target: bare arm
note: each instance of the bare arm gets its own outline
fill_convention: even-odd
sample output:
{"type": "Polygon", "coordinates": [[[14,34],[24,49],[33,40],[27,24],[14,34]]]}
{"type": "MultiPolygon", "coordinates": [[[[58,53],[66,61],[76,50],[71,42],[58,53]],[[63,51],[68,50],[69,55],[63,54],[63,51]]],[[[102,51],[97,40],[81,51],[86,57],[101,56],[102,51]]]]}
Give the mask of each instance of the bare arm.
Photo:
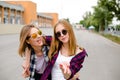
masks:
{"type": "Polygon", "coordinates": [[[23,69],[24,69],[22,74],[24,78],[25,77],[28,77],[30,74],[29,67],[30,69],[30,57],[31,49],[30,51],[27,47],[25,51],[25,58],[22,65],[23,69]]]}

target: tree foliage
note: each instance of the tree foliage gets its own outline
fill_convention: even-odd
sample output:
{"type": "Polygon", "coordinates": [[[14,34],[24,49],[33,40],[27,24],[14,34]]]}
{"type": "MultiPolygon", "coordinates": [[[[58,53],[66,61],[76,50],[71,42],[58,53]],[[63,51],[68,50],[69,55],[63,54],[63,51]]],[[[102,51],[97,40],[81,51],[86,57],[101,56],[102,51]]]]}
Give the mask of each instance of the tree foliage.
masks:
{"type": "Polygon", "coordinates": [[[116,17],[117,17],[118,20],[120,20],[120,0],[98,0],[98,2],[97,6],[95,6],[93,7],[94,11],[92,15],[90,12],[86,12],[86,13],[83,17],[82,24],[83,22],[86,27],[87,27],[91,25],[94,25],[96,28],[96,30],[101,31],[102,31],[110,24],[111,24],[113,18],[116,17]]]}

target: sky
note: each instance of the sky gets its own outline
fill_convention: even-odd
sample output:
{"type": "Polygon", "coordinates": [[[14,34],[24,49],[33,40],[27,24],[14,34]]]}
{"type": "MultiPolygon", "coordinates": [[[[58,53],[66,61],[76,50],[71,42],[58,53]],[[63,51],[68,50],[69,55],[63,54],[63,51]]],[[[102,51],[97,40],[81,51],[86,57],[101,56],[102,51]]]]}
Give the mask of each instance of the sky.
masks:
{"type": "Polygon", "coordinates": [[[74,23],[78,23],[79,21],[83,19],[83,15],[85,15],[85,13],[89,11],[92,12],[93,12],[93,10],[92,6],[96,6],[97,4],[97,0],[31,0],[31,1],[36,3],[37,5],[37,12],[48,12],[53,13],[51,12],[56,13],[58,13],[58,18],[60,19],[65,18],[69,18],[70,22],[74,23]]]}

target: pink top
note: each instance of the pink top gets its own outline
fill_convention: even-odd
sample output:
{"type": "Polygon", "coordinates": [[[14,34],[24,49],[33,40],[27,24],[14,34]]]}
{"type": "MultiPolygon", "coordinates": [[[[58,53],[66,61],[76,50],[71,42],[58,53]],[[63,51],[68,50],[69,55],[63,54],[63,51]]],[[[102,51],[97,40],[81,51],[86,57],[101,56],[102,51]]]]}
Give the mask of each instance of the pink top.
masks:
{"type": "Polygon", "coordinates": [[[47,63],[43,55],[39,57],[37,57],[36,62],[36,69],[37,73],[43,73],[47,65],[47,63]]]}

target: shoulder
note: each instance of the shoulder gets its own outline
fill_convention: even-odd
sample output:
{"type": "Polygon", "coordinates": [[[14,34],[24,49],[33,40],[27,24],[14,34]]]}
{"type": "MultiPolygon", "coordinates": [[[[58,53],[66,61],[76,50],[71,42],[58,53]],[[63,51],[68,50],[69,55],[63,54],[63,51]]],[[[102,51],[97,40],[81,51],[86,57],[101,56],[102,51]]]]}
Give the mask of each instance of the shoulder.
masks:
{"type": "Polygon", "coordinates": [[[76,51],[76,56],[77,54],[80,55],[84,54],[84,55],[88,56],[86,51],[83,47],[79,46],[77,46],[76,51]]]}
{"type": "Polygon", "coordinates": [[[83,52],[84,48],[79,46],[77,46],[76,49],[76,54],[83,52]]]}
{"type": "Polygon", "coordinates": [[[51,41],[52,40],[52,36],[50,35],[46,35],[48,36],[45,36],[46,41],[51,41]]]}
{"type": "Polygon", "coordinates": [[[51,35],[47,35],[46,37],[45,35],[45,40],[46,44],[50,46],[52,40],[52,36],[51,35]]]}

